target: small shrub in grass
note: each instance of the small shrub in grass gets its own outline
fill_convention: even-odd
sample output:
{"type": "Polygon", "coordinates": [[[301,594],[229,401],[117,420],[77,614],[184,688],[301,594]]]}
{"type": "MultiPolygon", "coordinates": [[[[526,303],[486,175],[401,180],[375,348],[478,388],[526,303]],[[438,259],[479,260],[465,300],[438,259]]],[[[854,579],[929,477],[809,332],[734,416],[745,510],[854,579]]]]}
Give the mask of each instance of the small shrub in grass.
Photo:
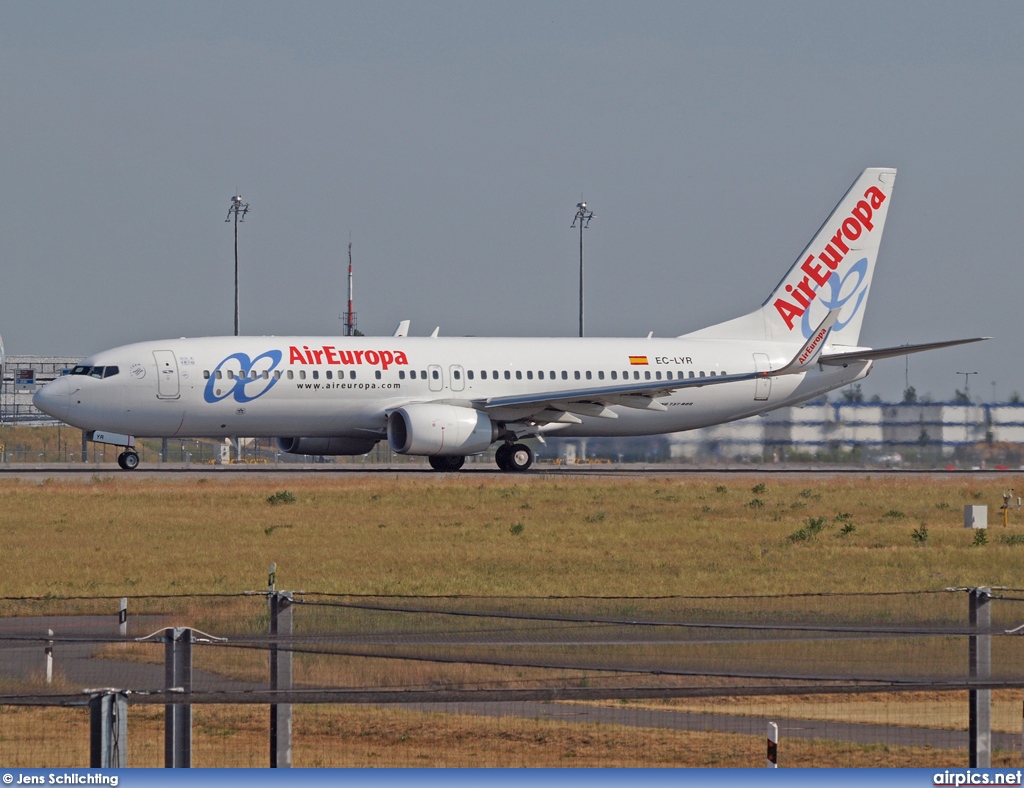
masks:
{"type": "Polygon", "coordinates": [[[893,509],[887,512],[883,516],[884,518],[892,520],[902,520],[906,518],[906,514],[902,511],[893,509]]]}
{"type": "Polygon", "coordinates": [[[756,509],[762,508],[765,506],[765,502],[761,499],[757,498],[754,498],[745,505],[749,508],[756,509]]]}
{"type": "Polygon", "coordinates": [[[788,539],[792,542],[811,541],[821,532],[827,527],[828,519],[824,517],[809,517],[806,522],[805,526],[799,530],[789,535],[788,539]]]}
{"type": "Polygon", "coordinates": [[[803,489],[798,494],[801,498],[813,500],[820,500],[822,496],[820,493],[816,492],[811,489],[803,489]]]}
{"type": "Polygon", "coordinates": [[[715,488],[716,493],[720,493],[723,494],[727,492],[727,487],[724,485],[717,485],[715,488]]]}
{"type": "Polygon", "coordinates": [[[278,491],[267,498],[267,502],[273,505],[290,503],[294,503],[296,499],[292,493],[288,491],[278,491]]]}
{"type": "Polygon", "coordinates": [[[923,524],[912,532],[911,537],[914,542],[918,544],[923,544],[927,542],[929,536],[927,526],[926,524],[923,524]]]}
{"type": "Polygon", "coordinates": [[[760,483],[755,485],[751,488],[751,492],[755,494],[762,494],[766,492],[767,488],[764,483],[760,483]]]}
{"type": "Polygon", "coordinates": [[[856,528],[852,523],[847,522],[838,533],[837,536],[841,536],[844,537],[851,534],[855,532],[856,528]]]}
{"type": "Polygon", "coordinates": [[[519,535],[523,533],[524,529],[524,525],[520,522],[512,525],[509,530],[512,535],[519,535]]]}
{"type": "Polygon", "coordinates": [[[987,545],[988,541],[987,532],[986,530],[979,529],[974,533],[973,546],[979,547],[987,545]]]}
{"type": "MultiPolygon", "coordinates": [[[[1024,545],[1024,534],[1012,534],[1010,535],[1002,535],[999,537],[999,541],[1004,544],[1010,546],[1015,546],[1024,545]]],[[[984,531],[979,531],[979,533],[984,533],[984,531]]]]}
{"type": "Polygon", "coordinates": [[[604,521],[606,517],[606,513],[603,511],[599,511],[592,515],[585,516],[585,521],[589,523],[595,523],[604,521]]]}

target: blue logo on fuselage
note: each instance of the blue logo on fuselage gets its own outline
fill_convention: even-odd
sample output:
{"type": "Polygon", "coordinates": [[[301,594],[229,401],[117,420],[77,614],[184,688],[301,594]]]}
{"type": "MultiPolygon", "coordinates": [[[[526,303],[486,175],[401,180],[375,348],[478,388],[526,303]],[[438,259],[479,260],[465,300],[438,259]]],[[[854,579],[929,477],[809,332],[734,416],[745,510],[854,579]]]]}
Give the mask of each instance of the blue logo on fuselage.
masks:
{"type": "Polygon", "coordinates": [[[212,404],[230,397],[240,403],[250,402],[265,394],[274,386],[278,379],[272,374],[282,360],[282,352],[276,349],[267,351],[251,359],[244,353],[235,353],[222,360],[211,373],[204,392],[205,401],[212,404]],[[231,379],[218,379],[217,375],[225,365],[234,360],[238,362],[241,370],[231,379]],[[269,366],[259,369],[259,374],[255,377],[251,377],[253,371],[264,358],[271,362],[269,366]],[[222,383],[229,387],[222,390],[216,387],[222,383]],[[262,377],[264,372],[268,374],[267,378],[262,377]]]}

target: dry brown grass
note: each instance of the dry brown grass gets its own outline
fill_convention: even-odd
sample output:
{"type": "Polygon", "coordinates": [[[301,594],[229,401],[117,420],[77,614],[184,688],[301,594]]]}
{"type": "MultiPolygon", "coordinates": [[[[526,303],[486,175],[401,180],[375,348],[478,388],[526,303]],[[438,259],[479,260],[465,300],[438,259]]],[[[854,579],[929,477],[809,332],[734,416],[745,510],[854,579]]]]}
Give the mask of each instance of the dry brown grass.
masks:
{"type": "Polygon", "coordinates": [[[335,476],[278,480],[152,480],[100,473],[92,481],[0,482],[0,544],[8,569],[0,578],[0,595],[145,594],[176,592],[235,592],[263,586],[268,562],[277,561],[279,587],[334,592],[543,595],[548,594],[640,595],[932,589],[958,585],[1017,585],[1024,547],[1001,544],[994,528],[988,546],[972,547],[973,533],[962,528],[963,503],[999,504],[1002,486],[1023,484],[1020,478],[986,485],[962,480],[824,477],[820,480],[766,478],[669,478],[601,479],[560,476],[489,477],[423,474],[363,477],[335,476]],[[809,542],[789,539],[812,517],[828,517],[829,527],[809,542]],[[270,505],[267,497],[285,488],[296,497],[295,503],[270,505]],[[847,514],[855,530],[842,536],[839,513],[847,514]],[[915,543],[911,532],[927,525],[928,541],[915,543]]]}
{"type": "MultiPolygon", "coordinates": [[[[672,731],[656,728],[554,722],[517,717],[487,718],[369,707],[298,706],[294,712],[294,765],[300,767],[469,767],[763,767],[765,744],[762,736],[672,731]]],[[[0,739],[5,767],[80,767],[88,763],[88,714],[85,710],[0,707],[0,739]]],[[[264,706],[195,707],[193,715],[193,765],[197,767],[259,767],[268,765],[269,714],[264,706]]],[[[855,746],[829,741],[783,738],[779,753],[780,764],[789,767],[962,767],[965,754],[952,751],[884,745],[855,746]]],[[[128,766],[157,767],[163,766],[163,709],[158,706],[130,706],[128,766]]],[[[997,751],[991,760],[994,767],[1016,766],[1018,755],[997,751]]]]}

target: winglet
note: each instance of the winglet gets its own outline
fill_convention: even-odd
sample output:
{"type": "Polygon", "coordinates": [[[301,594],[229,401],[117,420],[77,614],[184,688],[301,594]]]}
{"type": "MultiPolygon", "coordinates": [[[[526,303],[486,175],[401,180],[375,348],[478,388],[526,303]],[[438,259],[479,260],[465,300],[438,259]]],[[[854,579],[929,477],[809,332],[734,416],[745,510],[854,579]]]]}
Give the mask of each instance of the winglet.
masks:
{"type": "Polygon", "coordinates": [[[824,348],[828,337],[838,319],[841,308],[837,307],[829,311],[820,325],[812,332],[810,337],[787,365],[776,371],[767,374],[771,376],[776,376],[801,373],[815,365],[824,348]]]}
{"type": "Polygon", "coordinates": [[[410,324],[410,320],[401,320],[393,333],[393,337],[407,337],[409,332],[410,324]]]}

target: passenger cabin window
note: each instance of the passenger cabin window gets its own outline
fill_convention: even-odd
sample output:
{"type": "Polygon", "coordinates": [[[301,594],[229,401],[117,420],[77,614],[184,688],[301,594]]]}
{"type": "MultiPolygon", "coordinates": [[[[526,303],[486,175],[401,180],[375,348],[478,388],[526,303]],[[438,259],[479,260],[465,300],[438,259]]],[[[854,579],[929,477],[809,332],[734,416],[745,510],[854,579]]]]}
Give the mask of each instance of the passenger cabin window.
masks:
{"type": "Polygon", "coordinates": [[[416,379],[416,371],[412,369],[409,373],[410,379],[416,379]]]}
{"type": "Polygon", "coordinates": [[[497,370],[493,370],[492,373],[492,378],[496,380],[500,379],[499,378],[499,373],[497,370]]]}
{"type": "Polygon", "coordinates": [[[532,380],[533,378],[533,371],[531,370],[529,371],[527,371],[527,379],[532,380]]]}
{"type": "Polygon", "coordinates": [[[204,379],[209,379],[210,377],[210,371],[205,369],[203,375],[204,379]]]}
{"type": "Polygon", "coordinates": [[[461,378],[461,373],[457,370],[453,370],[452,373],[454,379],[456,380],[460,380],[461,378]]]}
{"type": "Polygon", "coordinates": [[[398,374],[400,380],[404,380],[406,376],[404,371],[400,370],[398,374]]]}
{"type": "Polygon", "coordinates": [[[504,377],[507,381],[511,379],[511,373],[509,370],[505,370],[504,373],[504,377]]]}
{"type": "Polygon", "coordinates": [[[544,371],[540,370],[542,371],[538,371],[538,378],[539,380],[543,380],[544,378],[544,371]]]}
{"type": "Polygon", "coordinates": [[[304,370],[299,370],[299,379],[301,380],[305,380],[306,378],[306,371],[304,370]]]}
{"type": "Polygon", "coordinates": [[[695,378],[695,373],[692,369],[689,373],[688,377],[691,379],[695,378]]]}
{"type": "Polygon", "coordinates": [[[567,380],[568,379],[568,375],[567,371],[563,370],[561,373],[561,376],[563,380],[567,380]]]}
{"type": "Polygon", "coordinates": [[[440,376],[438,370],[432,370],[431,375],[434,380],[438,380],[440,376]]]}
{"type": "Polygon", "coordinates": [[[591,380],[592,378],[592,374],[590,370],[586,371],[585,376],[587,380],[591,380]]]}
{"type": "Polygon", "coordinates": [[[350,374],[350,379],[353,379],[353,381],[356,377],[356,371],[354,370],[350,370],[349,376],[350,374]]]}
{"type": "Polygon", "coordinates": [[[331,370],[327,370],[325,374],[327,379],[333,379],[333,371],[331,370]]]}
{"type": "Polygon", "coordinates": [[[617,372],[615,371],[611,371],[610,375],[612,380],[617,380],[617,372]]]}
{"type": "Polygon", "coordinates": [[[375,378],[379,380],[381,379],[381,371],[379,370],[375,370],[375,378]]]}
{"type": "Polygon", "coordinates": [[[574,371],[574,377],[577,381],[581,379],[581,375],[580,371],[576,370],[578,371],[574,371]]]}
{"type": "Polygon", "coordinates": [[[287,378],[290,380],[294,379],[294,374],[293,370],[288,370],[287,373],[287,378]]]}
{"type": "Polygon", "coordinates": [[[644,376],[646,380],[650,380],[652,376],[650,371],[645,371],[644,376]]]}
{"type": "Polygon", "coordinates": [[[222,370],[217,369],[215,373],[215,377],[217,380],[221,380],[223,378],[223,374],[222,370]]]}
{"type": "Polygon", "coordinates": [[[319,371],[317,370],[313,370],[312,373],[312,378],[315,380],[319,379],[319,371]]]}
{"type": "Polygon", "coordinates": [[[280,380],[281,378],[281,371],[279,370],[275,370],[274,372],[274,376],[275,380],[280,380]]]}
{"type": "Polygon", "coordinates": [[[517,380],[522,380],[522,372],[518,369],[515,373],[515,375],[517,380]]]}
{"type": "Polygon", "coordinates": [[[227,376],[228,380],[232,380],[234,379],[234,375],[233,371],[229,369],[228,371],[227,369],[227,376]]]}
{"type": "Polygon", "coordinates": [[[599,371],[598,374],[598,379],[600,380],[604,380],[605,376],[605,375],[604,371],[599,371]]]}
{"type": "Polygon", "coordinates": [[[474,372],[471,370],[467,370],[467,377],[470,381],[474,379],[474,372]]]}

